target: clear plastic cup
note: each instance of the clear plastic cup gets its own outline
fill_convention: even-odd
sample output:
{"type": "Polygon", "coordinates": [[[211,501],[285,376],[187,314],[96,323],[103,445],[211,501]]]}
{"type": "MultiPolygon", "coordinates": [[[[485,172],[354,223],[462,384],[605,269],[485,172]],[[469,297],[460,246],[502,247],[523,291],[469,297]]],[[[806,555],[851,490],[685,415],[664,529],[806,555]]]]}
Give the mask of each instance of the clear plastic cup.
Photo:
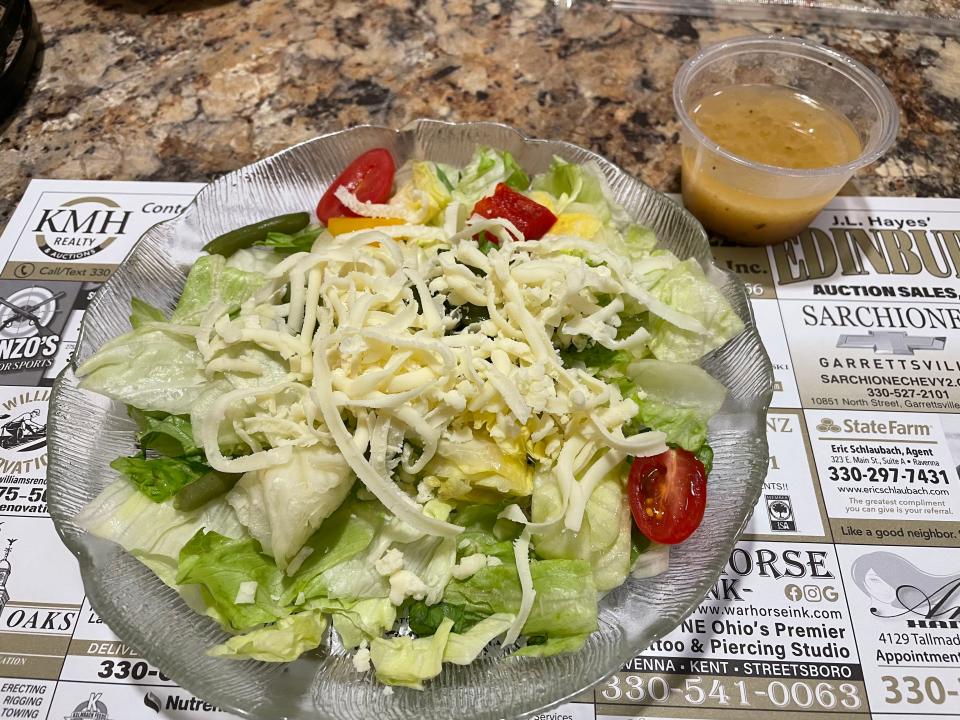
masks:
{"type": "Polygon", "coordinates": [[[775,36],[754,36],[729,40],[706,48],[683,65],[674,81],[673,98],[681,124],[683,204],[709,229],[743,244],[762,245],[779,242],[803,230],[855,172],[879,158],[894,142],[899,126],[899,111],[891,94],[879,79],[860,63],[830,48],[801,39],[775,36]],[[695,123],[691,112],[700,100],[720,90],[743,84],[764,84],[786,86],[821,103],[846,117],[858,135],[862,149],[860,156],[844,164],[824,168],[794,169],[759,163],[735,155],[708,138],[695,123]]]}

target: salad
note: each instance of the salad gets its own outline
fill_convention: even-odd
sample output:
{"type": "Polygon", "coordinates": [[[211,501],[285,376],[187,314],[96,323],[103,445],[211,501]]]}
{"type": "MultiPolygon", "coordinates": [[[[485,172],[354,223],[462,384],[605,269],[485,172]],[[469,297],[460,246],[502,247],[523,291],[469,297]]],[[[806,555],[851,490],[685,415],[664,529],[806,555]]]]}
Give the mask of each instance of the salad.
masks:
{"type": "Polygon", "coordinates": [[[693,534],[703,517],[711,460],[706,424],[722,404],[726,390],[695,363],[741,331],[742,322],[693,259],[679,260],[612,202],[599,168],[555,159],[547,171],[531,179],[509,153],[480,147],[464,168],[417,159],[397,168],[387,149],[371,149],[352,162],[324,193],[315,212],[283,215],[215,237],[192,266],[175,308],[157,308],[134,298],[128,333],[110,341],[76,370],[83,387],[124,403],[137,427],[135,450],[111,463],[117,477],[77,518],[85,530],[119,544],[232,636],[209,651],[214,656],[286,663],[313,649],[348,650],[359,673],[372,670],[380,682],[420,689],[448,663],[469,664],[495,639],[520,657],[577,651],[597,628],[598,599],[631,577],[655,575],[666,567],[669,547],[693,534]]]}

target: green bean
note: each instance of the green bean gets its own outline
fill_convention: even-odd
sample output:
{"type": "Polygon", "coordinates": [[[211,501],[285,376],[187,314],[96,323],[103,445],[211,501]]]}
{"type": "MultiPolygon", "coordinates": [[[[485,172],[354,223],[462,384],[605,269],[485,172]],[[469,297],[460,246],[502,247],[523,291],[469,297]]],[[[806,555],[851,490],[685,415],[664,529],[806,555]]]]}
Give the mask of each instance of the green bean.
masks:
{"type": "Polygon", "coordinates": [[[203,250],[211,254],[217,254],[228,257],[237,251],[251,246],[266,239],[269,232],[275,232],[289,234],[297,233],[308,225],[310,221],[310,216],[308,212],[297,212],[278,216],[232,230],[213,239],[204,246],[203,250]]]}
{"type": "Polygon", "coordinates": [[[242,475],[226,473],[212,470],[204,475],[180,489],[175,495],[173,504],[176,509],[185,512],[191,511],[201,507],[211,500],[229,491],[236,483],[242,475]]]}

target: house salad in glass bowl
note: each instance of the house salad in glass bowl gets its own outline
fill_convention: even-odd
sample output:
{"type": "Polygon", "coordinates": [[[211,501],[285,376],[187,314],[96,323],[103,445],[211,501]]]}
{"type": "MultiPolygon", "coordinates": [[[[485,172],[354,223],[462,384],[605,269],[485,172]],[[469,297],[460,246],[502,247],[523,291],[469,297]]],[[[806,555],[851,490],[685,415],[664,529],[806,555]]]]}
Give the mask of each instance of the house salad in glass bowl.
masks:
{"type": "Polygon", "coordinates": [[[480,657],[548,658],[578,651],[600,630],[603,598],[669,568],[670,547],[694,537],[712,497],[708,423],[724,404],[728,390],[697,363],[743,331],[742,319],[695,259],[679,259],[617,204],[600,166],[554,157],[541,172],[529,172],[507,151],[477,145],[470,160],[457,164],[413,157],[399,164],[386,146],[359,152],[320,195],[318,205],[232,229],[203,244],[171,308],[132,297],[127,331],[102,344],[75,367],[76,391],[122,404],[135,426],[135,448],[109,461],[109,483],[71,518],[77,528],[122,547],[228,635],[205,649],[211,658],[291,664],[303,656],[347,655],[356,677],[422,691],[450,665],[469,666],[480,657]]]}

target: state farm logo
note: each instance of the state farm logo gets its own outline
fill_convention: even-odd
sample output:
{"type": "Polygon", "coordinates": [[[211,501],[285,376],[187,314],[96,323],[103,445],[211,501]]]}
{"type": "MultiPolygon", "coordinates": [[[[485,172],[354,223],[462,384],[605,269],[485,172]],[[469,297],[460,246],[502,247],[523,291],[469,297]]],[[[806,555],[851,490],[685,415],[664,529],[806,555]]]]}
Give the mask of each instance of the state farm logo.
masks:
{"type": "Polygon", "coordinates": [[[847,418],[838,422],[828,417],[823,417],[818,422],[815,429],[821,433],[836,434],[841,433],[867,436],[871,437],[882,436],[930,437],[932,433],[932,426],[927,423],[906,422],[894,419],[883,420],[847,418]]]}
{"type": "Polygon", "coordinates": [[[33,230],[38,248],[46,255],[57,260],[76,260],[89,257],[105,249],[124,232],[133,211],[122,210],[114,200],[105,197],[87,196],[66,201],[56,208],[44,208],[33,230]]]}
{"type": "Polygon", "coordinates": [[[869,612],[875,617],[885,619],[899,618],[905,620],[908,628],[960,628],[960,572],[939,575],[926,572],[901,556],[885,551],[877,551],[862,556],[853,563],[851,570],[854,582],[861,592],[873,602],[869,612]]]}
{"type": "Polygon", "coordinates": [[[823,418],[816,427],[817,431],[835,433],[841,432],[841,428],[830,418],[823,418]]]}

